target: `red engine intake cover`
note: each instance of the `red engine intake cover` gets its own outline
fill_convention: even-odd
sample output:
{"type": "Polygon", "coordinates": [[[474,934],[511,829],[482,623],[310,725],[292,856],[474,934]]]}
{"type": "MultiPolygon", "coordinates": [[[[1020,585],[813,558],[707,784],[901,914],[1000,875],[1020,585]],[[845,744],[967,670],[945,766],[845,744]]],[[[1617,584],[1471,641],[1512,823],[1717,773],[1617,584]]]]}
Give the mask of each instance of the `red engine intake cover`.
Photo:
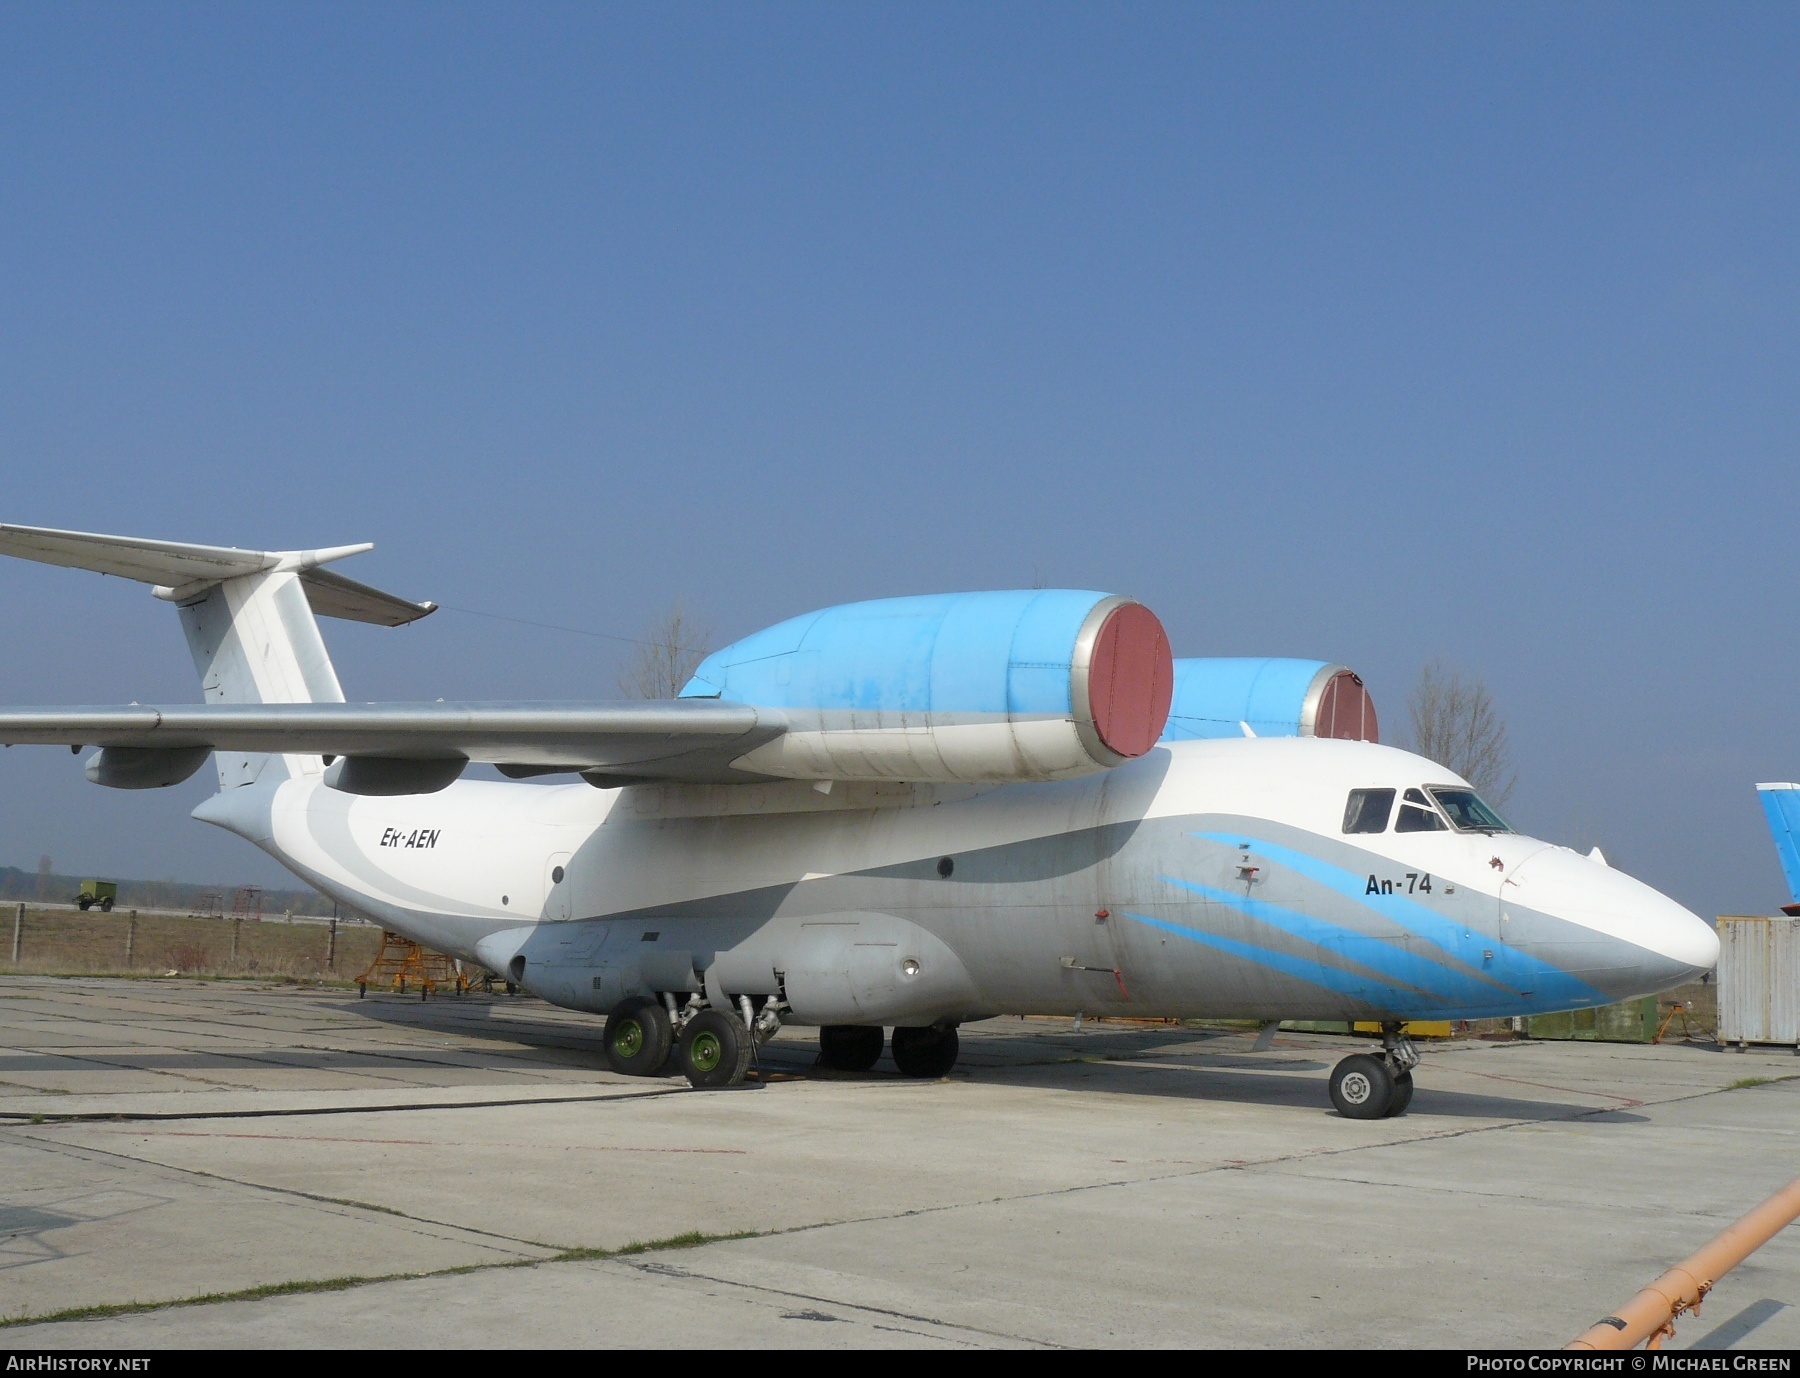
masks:
{"type": "Polygon", "coordinates": [[[1141,757],[1160,739],[1167,720],[1173,692],[1173,657],[1167,634],[1155,614],[1141,604],[1124,604],[1107,616],[1095,641],[1089,672],[1089,706],[1097,733],[1106,747],[1125,757],[1141,757]]]}

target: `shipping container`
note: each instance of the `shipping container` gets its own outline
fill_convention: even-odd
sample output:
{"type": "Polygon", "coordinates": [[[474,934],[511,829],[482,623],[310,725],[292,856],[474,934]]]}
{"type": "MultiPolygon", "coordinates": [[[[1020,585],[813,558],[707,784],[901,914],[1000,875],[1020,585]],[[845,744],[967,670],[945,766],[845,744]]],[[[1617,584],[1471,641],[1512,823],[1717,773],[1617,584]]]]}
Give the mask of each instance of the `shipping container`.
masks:
{"type": "Polygon", "coordinates": [[[1719,1037],[1722,1044],[1743,1046],[1752,1043],[1793,1045],[1800,1053],[1800,918],[1720,916],[1717,925],[1721,946],[1719,970],[1719,1037]]]}

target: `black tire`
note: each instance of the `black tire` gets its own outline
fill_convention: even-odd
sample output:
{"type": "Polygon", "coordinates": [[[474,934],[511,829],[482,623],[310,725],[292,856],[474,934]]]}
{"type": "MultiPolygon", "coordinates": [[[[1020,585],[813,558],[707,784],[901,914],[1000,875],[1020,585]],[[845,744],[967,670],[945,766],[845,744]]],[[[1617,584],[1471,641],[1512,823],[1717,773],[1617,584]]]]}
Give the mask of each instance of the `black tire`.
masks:
{"type": "Polygon", "coordinates": [[[750,1066],[753,1048],[751,1036],[742,1021],[735,1013],[710,1007],[693,1016],[682,1028],[678,1045],[681,1070],[696,1089],[717,1089],[741,1084],[750,1066]]]}
{"type": "Polygon", "coordinates": [[[100,901],[100,907],[102,911],[110,913],[114,907],[114,900],[110,898],[100,901]]]}
{"type": "Polygon", "coordinates": [[[604,1044],[609,1065],[613,1071],[623,1075],[644,1076],[656,1074],[668,1060],[673,1039],[668,1013],[660,1003],[644,997],[630,997],[620,1003],[609,1016],[605,1026],[604,1044]]]}
{"type": "Polygon", "coordinates": [[[1332,1072],[1329,1085],[1331,1098],[1338,1111],[1348,1119],[1375,1120],[1387,1116],[1394,1098],[1394,1078],[1383,1058],[1366,1054],[1357,1054],[1343,1059],[1332,1072]]]}
{"type": "Polygon", "coordinates": [[[83,898],[77,901],[80,911],[87,912],[90,908],[92,903],[91,899],[83,898]]]}
{"type": "Polygon", "coordinates": [[[885,1041],[883,1028],[876,1026],[822,1026],[819,1031],[820,1050],[816,1065],[823,1069],[857,1073],[869,1071],[881,1057],[885,1041]]]}
{"type": "Polygon", "coordinates": [[[891,1040],[891,1052],[897,1069],[905,1076],[923,1078],[939,1078],[947,1075],[954,1066],[959,1053],[959,1039],[955,1028],[942,1029],[927,1027],[923,1028],[894,1028],[891,1040]]]}
{"type": "Polygon", "coordinates": [[[1397,1117],[1405,1113],[1413,1096],[1414,1085],[1411,1072],[1407,1071],[1394,1078],[1394,1094],[1388,1109],[1388,1117],[1397,1117]]]}

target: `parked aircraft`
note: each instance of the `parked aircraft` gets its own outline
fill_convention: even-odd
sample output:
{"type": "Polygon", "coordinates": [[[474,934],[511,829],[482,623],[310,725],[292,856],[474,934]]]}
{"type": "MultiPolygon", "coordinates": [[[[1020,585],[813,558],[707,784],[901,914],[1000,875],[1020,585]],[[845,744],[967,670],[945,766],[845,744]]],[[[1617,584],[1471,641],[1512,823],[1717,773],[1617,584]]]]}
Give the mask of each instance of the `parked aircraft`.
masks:
{"type": "Polygon", "coordinates": [[[1781,906],[1783,913],[1792,916],[1800,915],[1800,783],[1783,782],[1779,783],[1760,783],[1756,786],[1790,893],[1790,903],[1781,906]]]}
{"type": "Polygon", "coordinates": [[[87,777],[119,789],[175,785],[214,757],[221,787],[193,815],[245,837],[334,900],[428,946],[483,965],[554,1003],[603,1015],[610,1065],[627,1074],[681,1070],[697,1088],[742,1081],[760,1044],[785,1023],[818,1026],[823,1066],[867,1071],[887,1047],[903,1075],[941,1077],[957,1060],[959,1023],[1005,1013],[1376,1021],[1383,1050],[1346,1057],[1330,1076],[1330,1097],[1345,1116],[1371,1119],[1405,1110],[1418,1060],[1404,1021],[1502,1017],[1601,1004],[1678,985],[1714,965],[1719,945],[1709,924],[1600,860],[1515,833],[1467,782],[1424,758],[1379,745],[1373,704],[1354,673],[1313,660],[1174,660],[1159,619],[1133,599],[1080,590],[1024,590],[899,598],[838,606],[778,624],[709,656],[675,701],[589,704],[345,703],[314,614],[397,625],[433,611],[324,568],[367,547],[261,552],[0,525],[0,553],[138,579],[177,607],[203,687],[203,704],[0,711],[0,742],[93,746],[87,777]],[[508,780],[461,779],[470,761],[493,763],[508,780]],[[514,783],[562,774],[575,783],[514,783]]]}

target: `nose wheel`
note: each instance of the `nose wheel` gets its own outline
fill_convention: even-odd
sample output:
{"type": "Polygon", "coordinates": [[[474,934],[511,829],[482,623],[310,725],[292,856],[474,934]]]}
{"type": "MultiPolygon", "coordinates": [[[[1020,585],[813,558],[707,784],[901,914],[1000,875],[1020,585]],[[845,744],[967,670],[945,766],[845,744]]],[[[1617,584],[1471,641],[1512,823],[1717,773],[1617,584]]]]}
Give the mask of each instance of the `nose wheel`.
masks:
{"type": "Polygon", "coordinates": [[[1339,1113],[1350,1119],[1373,1120],[1400,1115],[1408,1108],[1413,1094],[1412,1070],[1419,1062],[1418,1054],[1398,1023],[1383,1024],[1384,1050],[1381,1055],[1355,1054],[1342,1060],[1332,1072],[1329,1085],[1330,1096],[1339,1113]]]}

